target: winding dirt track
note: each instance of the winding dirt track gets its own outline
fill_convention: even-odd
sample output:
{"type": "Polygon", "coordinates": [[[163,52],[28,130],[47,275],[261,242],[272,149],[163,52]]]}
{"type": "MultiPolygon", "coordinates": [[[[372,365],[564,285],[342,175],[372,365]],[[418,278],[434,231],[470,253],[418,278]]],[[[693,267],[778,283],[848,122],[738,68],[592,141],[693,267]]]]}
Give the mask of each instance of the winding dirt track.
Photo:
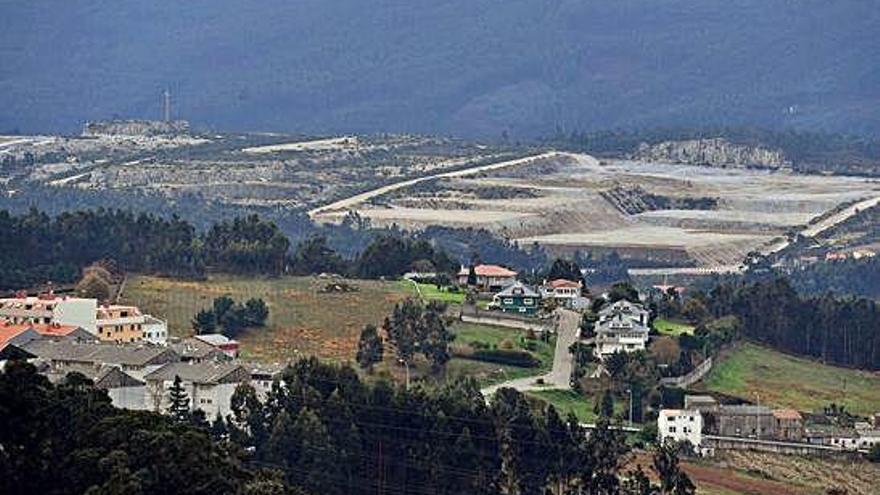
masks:
{"type": "Polygon", "coordinates": [[[375,197],[403,188],[434,179],[462,177],[479,173],[528,164],[535,161],[564,155],[564,153],[552,151],[544,153],[513,160],[477,166],[471,168],[439,173],[393,183],[368,191],[313,209],[308,212],[309,216],[314,219],[322,214],[340,210],[346,210],[375,197]]]}

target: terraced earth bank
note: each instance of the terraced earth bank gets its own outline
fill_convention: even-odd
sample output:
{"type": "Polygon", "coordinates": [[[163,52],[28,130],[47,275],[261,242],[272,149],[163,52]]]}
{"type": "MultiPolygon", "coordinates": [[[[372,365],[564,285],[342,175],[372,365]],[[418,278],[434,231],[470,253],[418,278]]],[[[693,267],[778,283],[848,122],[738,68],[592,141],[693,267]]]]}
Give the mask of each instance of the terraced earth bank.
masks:
{"type": "MultiPolygon", "coordinates": [[[[618,251],[621,255],[681,266],[719,267],[739,264],[750,250],[774,251],[790,234],[806,229],[815,218],[842,204],[880,196],[880,184],[864,178],[802,175],[783,170],[724,169],[622,160],[598,160],[585,154],[555,153],[514,166],[423,181],[347,206],[379,225],[395,224],[414,229],[433,224],[485,228],[525,245],[537,242],[553,253],[618,251]]],[[[338,210],[317,215],[318,221],[339,221],[349,210],[338,210]]]]}

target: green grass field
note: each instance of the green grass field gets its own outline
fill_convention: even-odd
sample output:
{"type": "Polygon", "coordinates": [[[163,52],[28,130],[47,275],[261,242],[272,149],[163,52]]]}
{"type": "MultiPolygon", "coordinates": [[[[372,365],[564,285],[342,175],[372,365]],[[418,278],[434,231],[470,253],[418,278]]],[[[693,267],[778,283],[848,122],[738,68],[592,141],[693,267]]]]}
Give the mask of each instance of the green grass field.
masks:
{"type": "Polygon", "coordinates": [[[862,415],[872,414],[880,410],[880,377],[867,372],[825,365],[815,361],[791,356],[752,344],[743,344],[721,358],[703,382],[706,390],[728,394],[776,407],[793,408],[802,411],[815,411],[831,403],[844,404],[850,412],[862,415]]]}
{"type": "MultiPolygon", "coordinates": [[[[564,418],[573,412],[580,422],[593,423],[598,419],[596,414],[593,412],[594,404],[594,397],[588,397],[571,390],[544,390],[540,391],[530,391],[525,394],[553,405],[559,414],[564,418]]],[[[616,398],[614,404],[615,416],[623,413],[626,405],[625,400],[621,400],[616,398]]]]}
{"type": "Polygon", "coordinates": [[[122,299],[124,303],[134,304],[151,314],[168,320],[171,336],[182,337],[192,335],[191,320],[196,312],[211,305],[214,298],[227,294],[238,301],[253,297],[262,297],[269,306],[270,314],[266,328],[252,330],[241,336],[243,357],[267,361],[285,361],[299,357],[313,355],[334,360],[353,360],[360,330],[368,323],[379,325],[397,302],[414,294],[410,283],[354,280],[346,282],[357,287],[358,292],[342,293],[320,293],[330,280],[313,277],[288,277],[269,279],[223,275],[210,277],[207,281],[186,281],[144,276],[133,276],[127,280],[122,299]]]}
{"type": "MultiPolygon", "coordinates": [[[[543,374],[552,368],[553,356],[555,348],[555,338],[547,342],[536,340],[532,341],[536,346],[534,350],[529,350],[542,364],[537,367],[529,368],[505,365],[480,361],[456,356],[447,364],[447,374],[450,378],[468,376],[477,378],[481,384],[487,385],[513,379],[543,374]]],[[[457,323],[450,328],[456,337],[453,346],[469,345],[473,342],[480,342],[492,347],[497,347],[506,339],[513,343],[514,349],[523,349],[525,331],[508,328],[468,323],[457,323]]]]}
{"type": "Polygon", "coordinates": [[[658,318],[653,323],[654,327],[660,334],[676,336],[683,334],[692,334],[694,330],[694,326],[684,323],[658,318]]]}
{"type": "Polygon", "coordinates": [[[431,301],[440,301],[452,305],[459,305],[463,304],[466,296],[465,291],[451,292],[447,286],[439,289],[433,284],[415,283],[411,283],[413,286],[418,288],[418,292],[424,300],[431,301]]]}

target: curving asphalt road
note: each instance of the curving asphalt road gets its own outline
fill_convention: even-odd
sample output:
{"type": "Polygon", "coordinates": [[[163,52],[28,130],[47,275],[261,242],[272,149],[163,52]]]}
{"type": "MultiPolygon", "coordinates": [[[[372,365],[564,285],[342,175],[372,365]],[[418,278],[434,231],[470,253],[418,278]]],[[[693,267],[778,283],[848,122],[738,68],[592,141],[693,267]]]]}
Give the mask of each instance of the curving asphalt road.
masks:
{"type": "Polygon", "coordinates": [[[557,335],[553,366],[551,371],[546,374],[512,380],[481,389],[484,396],[489,397],[501,388],[513,388],[520,391],[557,389],[569,389],[573,363],[569,347],[577,340],[581,318],[578,312],[560,308],[557,312],[557,335]],[[536,383],[539,378],[543,379],[543,384],[536,383]]]}

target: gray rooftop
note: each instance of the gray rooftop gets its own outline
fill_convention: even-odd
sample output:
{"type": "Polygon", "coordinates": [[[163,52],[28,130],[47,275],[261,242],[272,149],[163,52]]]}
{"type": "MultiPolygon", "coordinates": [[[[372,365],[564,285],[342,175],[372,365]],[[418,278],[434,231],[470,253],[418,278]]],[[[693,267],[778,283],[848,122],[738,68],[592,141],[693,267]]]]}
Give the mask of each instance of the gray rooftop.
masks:
{"type": "Polygon", "coordinates": [[[180,342],[171,343],[169,347],[179,354],[184,360],[189,359],[205,359],[214,356],[220,356],[223,352],[212,345],[202,340],[194,338],[187,338],[180,342]]]}
{"type": "Polygon", "coordinates": [[[62,368],[50,369],[44,372],[48,379],[54,383],[59,383],[70,373],[76,372],[81,374],[92,380],[98,388],[104,388],[114,386],[136,386],[143,385],[143,382],[122,371],[119,367],[110,365],[102,364],[91,365],[87,364],[75,364],[71,365],[67,365],[62,368]]]}
{"type": "Polygon", "coordinates": [[[173,381],[177,375],[183,381],[204,384],[228,383],[237,381],[236,378],[246,378],[250,376],[247,370],[240,364],[229,362],[210,362],[194,363],[176,362],[167,364],[145,376],[145,381],[173,381]]]}
{"type": "Polygon", "coordinates": [[[749,405],[722,405],[718,407],[718,413],[723,414],[746,415],[771,415],[772,413],[771,409],[767,406],[749,405]]]}
{"type": "Polygon", "coordinates": [[[505,297],[514,296],[518,296],[540,298],[540,294],[530,287],[520,282],[516,282],[508,286],[496,294],[498,296],[505,297]]]}
{"type": "Polygon", "coordinates": [[[213,346],[217,346],[234,343],[237,343],[237,341],[230,339],[224,335],[218,333],[208,334],[196,335],[192,338],[207,343],[213,346]]]}
{"type": "Polygon", "coordinates": [[[44,360],[86,363],[140,366],[155,364],[177,358],[177,354],[172,350],[166,347],[143,343],[122,344],[65,340],[58,341],[49,339],[39,339],[20,346],[25,350],[44,360]]]}
{"type": "Polygon", "coordinates": [[[240,363],[248,370],[252,377],[269,378],[275,378],[281,376],[288,365],[280,363],[267,363],[245,362],[240,363]]]}

